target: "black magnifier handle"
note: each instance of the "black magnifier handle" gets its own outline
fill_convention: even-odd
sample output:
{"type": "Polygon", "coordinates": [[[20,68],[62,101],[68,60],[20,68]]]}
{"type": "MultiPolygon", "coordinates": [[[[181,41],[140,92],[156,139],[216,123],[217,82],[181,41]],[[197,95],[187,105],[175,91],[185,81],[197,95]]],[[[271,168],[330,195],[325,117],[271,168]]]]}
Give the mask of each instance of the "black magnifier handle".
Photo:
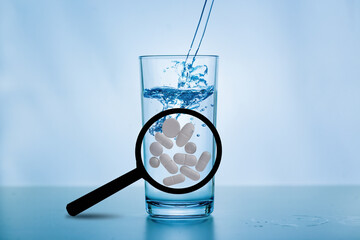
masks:
{"type": "Polygon", "coordinates": [[[142,178],[142,175],[136,167],[135,169],[121,176],[102,186],[77,199],[70,203],[66,207],[67,211],[71,216],[75,216],[110,196],[133,183],[142,178]]]}

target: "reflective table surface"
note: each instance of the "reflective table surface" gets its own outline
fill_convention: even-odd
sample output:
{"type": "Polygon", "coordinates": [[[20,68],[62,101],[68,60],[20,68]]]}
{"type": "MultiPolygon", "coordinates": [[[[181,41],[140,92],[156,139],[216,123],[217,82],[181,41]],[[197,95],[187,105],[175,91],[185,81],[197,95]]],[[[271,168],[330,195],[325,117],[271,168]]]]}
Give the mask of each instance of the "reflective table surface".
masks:
{"type": "Polygon", "coordinates": [[[143,187],[129,187],[116,194],[76,217],[68,217],[65,207],[67,203],[86,193],[94,188],[76,187],[0,187],[0,240],[13,239],[154,239],[158,240],[187,239],[205,239],[209,240],[218,239],[321,239],[360,239],[360,186],[332,186],[320,187],[316,186],[278,187],[224,187],[218,186],[215,192],[215,209],[210,218],[191,220],[162,220],[149,218],[145,211],[144,192],[143,187]]]}

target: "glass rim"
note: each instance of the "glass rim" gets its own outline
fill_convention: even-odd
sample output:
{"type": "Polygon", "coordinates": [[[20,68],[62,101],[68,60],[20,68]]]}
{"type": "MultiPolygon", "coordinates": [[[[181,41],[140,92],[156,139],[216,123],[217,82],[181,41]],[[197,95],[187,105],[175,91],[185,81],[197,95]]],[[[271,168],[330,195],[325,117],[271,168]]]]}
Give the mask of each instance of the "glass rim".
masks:
{"type": "MultiPolygon", "coordinates": [[[[149,58],[166,58],[177,57],[181,57],[186,58],[187,56],[188,55],[143,55],[138,57],[140,58],[138,59],[149,58]]],[[[196,56],[196,57],[205,58],[203,57],[215,58],[219,58],[219,56],[217,55],[196,55],[196,56]]],[[[189,56],[190,57],[194,57],[195,55],[190,55],[189,56]]]]}

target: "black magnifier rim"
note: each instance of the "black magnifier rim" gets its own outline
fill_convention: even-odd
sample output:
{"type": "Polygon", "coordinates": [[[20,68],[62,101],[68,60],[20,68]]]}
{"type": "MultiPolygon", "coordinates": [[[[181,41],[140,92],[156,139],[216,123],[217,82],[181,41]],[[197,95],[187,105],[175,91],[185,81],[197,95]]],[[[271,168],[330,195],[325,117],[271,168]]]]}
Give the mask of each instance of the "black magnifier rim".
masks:
{"type": "Polygon", "coordinates": [[[136,142],[135,151],[135,155],[136,159],[137,169],[145,180],[150,183],[154,187],[165,192],[175,194],[182,194],[191,192],[196,190],[202,187],[212,179],[219,167],[221,161],[222,151],[222,145],[220,137],[218,132],[215,127],[210,121],[210,120],[200,113],[193,110],[181,108],[173,108],[161,112],[152,117],[142,128],[139,134],[136,142]],[[154,123],[161,118],[171,114],[180,114],[178,113],[188,114],[193,116],[201,120],[209,127],[212,132],[216,142],[216,157],[215,162],[212,169],[209,173],[203,180],[196,184],[192,186],[185,188],[173,188],[167,187],[159,183],[153,179],[145,169],[141,155],[141,150],[143,138],[150,127],[154,123]]]}

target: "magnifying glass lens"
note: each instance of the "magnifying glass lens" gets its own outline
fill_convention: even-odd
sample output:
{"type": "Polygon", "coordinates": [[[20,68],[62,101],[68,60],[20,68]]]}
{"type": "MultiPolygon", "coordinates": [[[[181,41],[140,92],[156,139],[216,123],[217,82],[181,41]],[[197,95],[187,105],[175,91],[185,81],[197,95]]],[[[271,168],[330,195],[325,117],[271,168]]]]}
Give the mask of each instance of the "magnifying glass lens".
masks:
{"type": "Polygon", "coordinates": [[[212,132],[208,126],[200,119],[194,116],[184,113],[176,113],[167,115],[158,120],[150,126],[143,139],[142,145],[143,151],[142,153],[143,165],[150,177],[158,183],[166,187],[177,189],[186,188],[193,186],[205,178],[210,172],[213,166],[216,147],[215,140],[212,132]]]}

